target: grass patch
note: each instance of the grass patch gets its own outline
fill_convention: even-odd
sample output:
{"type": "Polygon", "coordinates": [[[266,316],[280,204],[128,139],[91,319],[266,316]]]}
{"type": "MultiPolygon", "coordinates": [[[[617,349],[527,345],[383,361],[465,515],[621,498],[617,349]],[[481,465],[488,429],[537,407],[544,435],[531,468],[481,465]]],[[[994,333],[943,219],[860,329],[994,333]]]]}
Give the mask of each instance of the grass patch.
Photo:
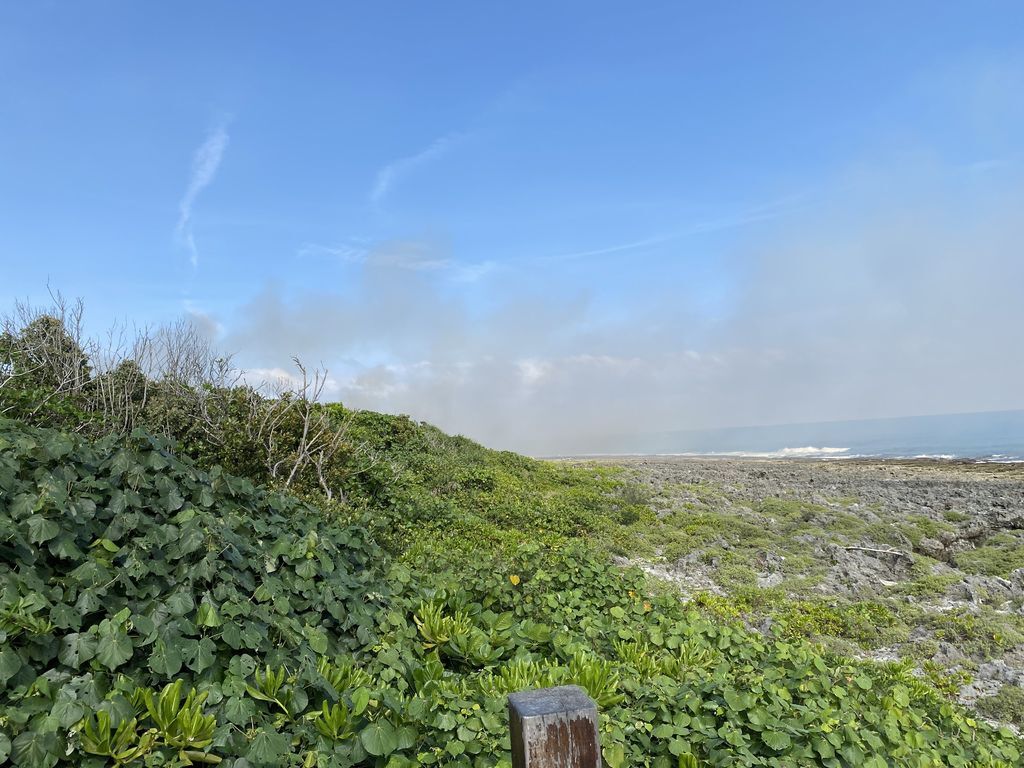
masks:
{"type": "Polygon", "coordinates": [[[1024,567],[1024,534],[1013,531],[1004,531],[989,537],[983,546],[955,555],[955,564],[965,572],[993,576],[1008,577],[1013,570],[1024,567]]]}
{"type": "Polygon", "coordinates": [[[909,515],[898,527],[915,548],[924,538],[937,539],[944,533],[951,533],[957,530],[954,525],[922,515],[909,515]]]}
{"type": "Polygon", "coordinates": [[[995,695],[979,699],[975,706],[976,710],[985,717],[1002,722],[1008,722],[1018,726],[1024,726],[1024,689],[1015,685],[1004,685],[995,695]]]}
{"type": "Polygon", "coordinates": [[[962,580],[960,574],[955,573],[934,573],[932,569],[939,562],[925,556],[916,555],[911,569],[912,577],[910,581],[901,584],[893,588],[894,593],[909,595],[921,599],[936,598],[945,595],[949,588],[962,580]]]}
{"type": "Polygon", "coordinates": [[[922,613],[921,624],[933,630],[934,640],[950,642],[968,655],[985,659],[989,659],[1008,649],[1024,643],[1024,617],[998,613],[990,608],[984,607],[975,613],[960,609],[939,613],[922,613]]]}
{"type": "Polygon", "coordinates": [[[907,639],[907,628],[887,606],[878,601],[862,601],[848,602],[840,600],[822,599],[785,601],[774,615],[784,628],[784,636],[834,637],[850,640],[867,650],[907,639]]]}

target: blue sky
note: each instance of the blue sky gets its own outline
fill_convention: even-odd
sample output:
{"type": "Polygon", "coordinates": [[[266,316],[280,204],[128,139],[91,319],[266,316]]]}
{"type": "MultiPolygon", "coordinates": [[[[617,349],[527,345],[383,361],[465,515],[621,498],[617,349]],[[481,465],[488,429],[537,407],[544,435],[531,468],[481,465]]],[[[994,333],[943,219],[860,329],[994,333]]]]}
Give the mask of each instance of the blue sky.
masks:
{"type": "MultiPolygon", "coordinates": [[[[406,411],[499,444],[533,449],[529,435],[604,429],[707,426],[1022,406],[1013,393],[961,382],[921,401],[917,364],[879,387],[848,388],[852,368],[883,363],[876,346],[897,336],[896,357],[920,348],[922,328],[900,337],[898,315],[949,317],[934,296],[965,281],[948,253],[937,271],[947,281],[920,295],[917,276],[935,247],[974,253],[979,231],[994,233],[961,301],[958,327],[1022,320],[1002,299],[1007,269],[1018,263],[1011,200],[1019,201],[1024,117],[1024,7],[1017,3],[612,3],[282,4],[89,2],[4,4],[0,18],[0,300],[45,299],[46,283],[84,298],[96,329],[122,317],[155,324],[186,314],[204,323],[247,369],[283,370],[291,351],[332,368],[334,396],[362,405],[406,411]],[[856,329],[890,271],[863,267],[880,254],[898,262],[893,326],[862,337],[856,329]],[[833,250],[818,260],[844,269],[810,269],[792,254],[833,250]],[[853,363],[820,355],[828,339],[852,351],[853,363]],[[818,305],[840,282],[861,287],[818,305]],[[888,220],[895,209],[919,212],[900,224],[888,220]],[[764,393],[744,390],[755,376],[765,377],[764,393]],[[662,405],[640,409],[635,391],[662,405]],[[822,331],[809,340],[789,326],[822,331]]],[[[991,380],[1017,374],[994,346],[986,369],[991,380]]],[[[960,368],[968,361],[950,351],[943,364],[960,368]]]]}

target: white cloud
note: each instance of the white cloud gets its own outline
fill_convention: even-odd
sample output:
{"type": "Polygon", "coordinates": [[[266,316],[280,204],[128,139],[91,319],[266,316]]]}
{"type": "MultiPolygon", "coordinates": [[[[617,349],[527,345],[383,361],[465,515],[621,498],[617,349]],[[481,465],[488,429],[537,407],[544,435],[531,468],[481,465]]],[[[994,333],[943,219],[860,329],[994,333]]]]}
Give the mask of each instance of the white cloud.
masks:
{"type": "MultiPolygon", "coordinates": [[[[391,243],[368,254],[344,296],[327,290],[286,300],[271,290],[249,302],[229,324],[225,344],[256,366],[282,366],[293,353],[309,361],[324,360],[339,370],[337,396],[349,405],[412,415],[494,445],[545,454],[592,450],[609,434],[1021,407],[1024,356],[1018,354],[1024,307],[1018,296],[1024,273],[1019,244],[1024,238],[1024,222],[1019,215],[1024,177],[997,177],[983,190],[972,186],[972,206],[963,205],[964,173],[943,168],[894,165],[872,172],[860,167],[821,192],[822,203],[801,208],[756,243],[744,238],[729,257],[729,302],[711,315],[702,312],[682,282],[666,280],[657,261],[637,263],[650,288],[641,297],[588,295],[587,285],[547,283],[543,269],[488,282],[481,292],[461,292],[453,282],[460,267],[444,251],[420,242],[391,243]]],[[[613,260],[592,265],[609,286],[621,275],[613,260]]]]}
{"type": "Polygon", "coordinates": [[[222,122],[212,130],[194,155],[189,183],[179,205],[179,217],[176,230],[178,236],[189,251],[191,264],[195,267],[198,263],[198,254],[192,230],[193,207],[200,192],[212,183],[216,175],[229,141],[226,123],[222,122]]]}
{"type": "MultiPolygon", "coordinates": [[[[281,367],[247,367],[240,371],[241,379],[245,384],[259,391],[269,394],[276,394],[282,391],[300,391],[303,385],[303,379],[301,373],[296,368],[288,369],[281,367]]],[[[336,400],[345,388],[341,382],[326,370],[320,374],[325,377],[321,394],[321,399],[325,401],[336,400]]],[[[310,370],[310,378],[313,378],[314,372],[310,370]]]]}

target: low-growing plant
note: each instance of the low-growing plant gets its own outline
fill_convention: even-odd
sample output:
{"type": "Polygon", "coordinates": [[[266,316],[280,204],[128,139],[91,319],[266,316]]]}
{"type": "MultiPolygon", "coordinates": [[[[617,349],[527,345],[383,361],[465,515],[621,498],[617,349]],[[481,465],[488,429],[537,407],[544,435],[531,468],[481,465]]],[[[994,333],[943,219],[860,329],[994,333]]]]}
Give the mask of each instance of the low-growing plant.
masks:
{"type": "Polygon", "coordinates": [[[1024,688],[1016,685],[1008,684],[1002,686],[996,694],[980,699],[976,705],[978,712],[984,716],[1000,722],[1011,723],[1020,727],[1024,727],[1024,688]]]}
{"type": "Polygon", "coordinates": [[[966,572],[995,576],[1008,577],[1013,570],[1024,567],[1024,535],[1019,531],[1002,531],[989,537],[983,545],[957,554],[955,560],[956,566],[966,572]]]}

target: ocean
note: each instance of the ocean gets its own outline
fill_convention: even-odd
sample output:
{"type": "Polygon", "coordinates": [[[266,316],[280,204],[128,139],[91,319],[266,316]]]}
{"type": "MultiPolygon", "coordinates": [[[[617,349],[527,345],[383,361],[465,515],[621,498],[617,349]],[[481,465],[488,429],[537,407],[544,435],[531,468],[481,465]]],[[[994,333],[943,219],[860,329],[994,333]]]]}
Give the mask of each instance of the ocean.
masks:
{"type": "Polygon", "coordinates": [[[785,458],[932,458],[1003,462],[1024,461],[1024,410],[1008,411],[748,427],[677,431],[622,437],[615,440],[615,449],[606,453],[652,455],[677,455],[785,458]]]}

